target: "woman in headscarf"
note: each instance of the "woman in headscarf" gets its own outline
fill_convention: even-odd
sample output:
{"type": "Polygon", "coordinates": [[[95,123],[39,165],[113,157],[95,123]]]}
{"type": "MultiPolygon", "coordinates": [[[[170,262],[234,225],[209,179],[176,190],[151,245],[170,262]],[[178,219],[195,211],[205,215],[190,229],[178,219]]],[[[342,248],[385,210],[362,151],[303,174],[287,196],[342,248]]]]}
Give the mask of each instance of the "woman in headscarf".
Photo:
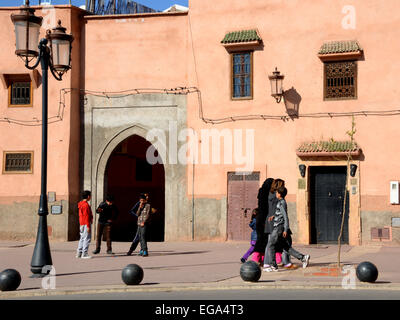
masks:
{"type": "Polygon", "coordinates": [[[258,213],[256,219],[256,224],[257,240],[254,249],[252,260],[258,263],[262,264],[264,259],[264,255],[267,244],[268,237],[265,231],[265,224],[267,219],[268,213],[268,196],[270,192],[271,186],[274,180],[273,178],[267,178],[264,182],[258,193],[258,213]]]}

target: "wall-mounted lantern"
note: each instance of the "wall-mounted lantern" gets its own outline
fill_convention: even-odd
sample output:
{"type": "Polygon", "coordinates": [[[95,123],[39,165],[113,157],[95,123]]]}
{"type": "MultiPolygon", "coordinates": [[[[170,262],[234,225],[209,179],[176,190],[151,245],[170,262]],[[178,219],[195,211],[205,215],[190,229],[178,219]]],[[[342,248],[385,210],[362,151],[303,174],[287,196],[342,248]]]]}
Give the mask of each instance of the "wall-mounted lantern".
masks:
{"type": "Polygon", "coordinates": [[[304,164],[300,164],[299,167],[299,169],[301,177],[303,177],[304,179],[306,171],[306,166],[304,164]]]}
{"type": "Polygon", "coordinates": [[[269,79],[271,84],[271,95],[275,98],[277,103],[281,103],[280,102],[284,93],[283,87],[283,83],[284,75],[282,74],[275,67],[275,70],[272,75],[269,75],[269,79]]]}
{"type": "Polygon", "coordinates": [[[351,177],[354,177],[357,169],[357,165],[353,164],[351,164],[350,167],[350,173],[351,177]]]}

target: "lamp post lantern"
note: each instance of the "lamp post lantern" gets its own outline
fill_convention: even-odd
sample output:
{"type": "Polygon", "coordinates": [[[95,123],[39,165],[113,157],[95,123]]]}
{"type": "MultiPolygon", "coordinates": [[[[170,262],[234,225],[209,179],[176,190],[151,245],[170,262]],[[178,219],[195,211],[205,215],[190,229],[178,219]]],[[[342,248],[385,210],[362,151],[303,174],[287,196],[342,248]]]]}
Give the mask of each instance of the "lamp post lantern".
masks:
{"type": "Polygon", "coordinates": [[[58,26],[51,31],[47,29],[46,37],[41,39],[38,46],[39,33],[43,18],[34,15],[35,10],[29,6],[29,0],[25,0],[25,4],[21,8],[19,14],[12,14],[11,19],[15,27],[16,47],[15,54],[23,59],[27,68],[31,70],[35,69],[40,63],[42,72],[42,138],[41,161],[41,190],[38,213],[39,217],[39,222],[35,246],[31,262],[31,270],[34,276],[43,276],[47,274],[49,270],[44,266],[52,266],[52,261],[49,243],[47,225],[48,206],[47,195],[47,152],[48,118],[48,68],[58,81],[61,81],[64,73],[70,69],[72,35],[66,34],[65,29],[61,25],[61,21],[58,22],[58,26]],[[30,67],[30,62],[37,57],[37,61],[30,67]]]}
{"type": "Polygon", "coordinates": [[[271,84],[271,95],[275,98],[277,103],[281,103],[280,102],[284,93],[283,87],[283,83],[284,75],[282,74],[275,67],[275,70],[272,75],[269,75],[269,79],[271,84]]]}

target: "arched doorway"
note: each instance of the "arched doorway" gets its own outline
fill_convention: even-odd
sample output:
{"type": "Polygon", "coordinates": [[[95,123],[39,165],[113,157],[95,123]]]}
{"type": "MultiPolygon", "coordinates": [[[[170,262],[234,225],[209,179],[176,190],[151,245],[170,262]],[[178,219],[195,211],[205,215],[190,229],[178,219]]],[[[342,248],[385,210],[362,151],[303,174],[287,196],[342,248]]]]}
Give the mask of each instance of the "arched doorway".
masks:
{"type": "Polygon", "coordinates": [[[164,241],[165,213],[165,174],[163,164],[158,164],[152,165],[147,162],[146,157],[146,151],[152,144],[139,135],[133,135],[120,142],[113,151],[108,159],[104,177],[104,199],[107,194],[112,194],[115,199],[115,203],[118,208],[119,212],[118,218],[113,225],[111,236],[113,241],[132,241],[136,231],[136,217],[130,214],[129,211],[134,205],[138,201],[140,193],[148,192],[150,196],[150,202],[153,208],[158,210],[151,217],[147,236],[149,241],[164,241]]]}

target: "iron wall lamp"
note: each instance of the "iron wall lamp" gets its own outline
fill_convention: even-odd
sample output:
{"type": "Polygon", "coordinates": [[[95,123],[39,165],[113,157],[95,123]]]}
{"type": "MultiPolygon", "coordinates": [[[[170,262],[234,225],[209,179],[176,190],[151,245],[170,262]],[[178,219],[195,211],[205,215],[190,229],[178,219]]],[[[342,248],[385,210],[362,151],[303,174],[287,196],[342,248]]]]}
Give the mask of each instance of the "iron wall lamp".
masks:
{"type": "Polygon", "coordinates": [[[350,167],[350,173],[351,177],[354,177],[357,169],[357,165],[353,164],[351,164],[350,167]]]}
{"type": "Polygon", "coordinates": [[[275,98],[277,103],[281,103],[280,102],[284,93],[283,87],[283,83],[284,75],[279,73],[281,72],[277,70],[277,66],[274,70],[272,75],[269,75],[269,79],[271,84],[271,95],[275,98]]]}
{"type": "Polygon", "coordinates": [[[306,171],[306,166],[304,164],[300,164],[299,166],[299,170],[302,178],[303,177],[304,179],[306,171]]]}

